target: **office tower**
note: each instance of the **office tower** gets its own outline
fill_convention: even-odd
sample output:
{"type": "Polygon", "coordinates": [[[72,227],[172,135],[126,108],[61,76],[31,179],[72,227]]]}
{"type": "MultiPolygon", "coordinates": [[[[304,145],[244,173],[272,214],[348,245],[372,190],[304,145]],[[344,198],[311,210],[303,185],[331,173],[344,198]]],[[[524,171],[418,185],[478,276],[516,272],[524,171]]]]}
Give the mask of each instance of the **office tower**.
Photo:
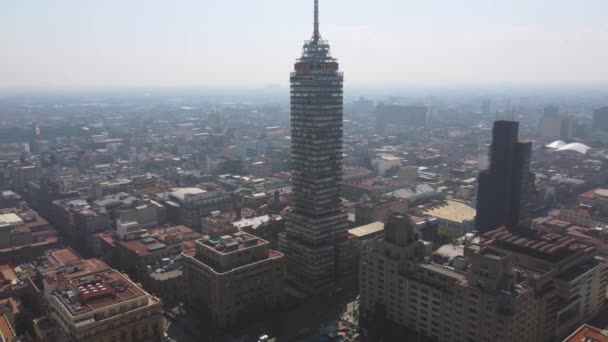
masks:
{"type": "Polygon", "coordinates": [[[594,128],[600,131],[604,132],[608,132],[608,107],[603,107],[601,108],[594,110],[593,123],[594,128]]]}
{"type": "Polygon", "coordinates": [[[530,172],[531,142],[518,140],[518,122],[510,121],[495,121],[493,129],[493,138],[490,150],[490,161],[489,168],[480,172],[478,180],[478,189],[476,227],[477,231],[486,232],[504,226],[515,230],[526,231],[531,221],[531,215],[532,197],[534,189],[534,174],[530,172]]]}
{"type": "Polygon", "coordinates": [[[304,44],[302,57],[295,62],[295,70],[291,75],[291,159],[293,168],[292,183],[293,211],[286,216],[286,232],[280,236],[280,248],[286,254],[288,277],[290,281],[309,293],[319,293],[330,288],[341,271],[338,267],[342,253],[339,249],[340,240],[347,238],[347,217],[341,203],[341,186],[343,174],[342,164],[343,90],[343,76],[339,69],[338,61],[331,57],[328,43],[321,38],[319,31],[318,0],[315,0],[315,11],[314,32],[311,39],[304,44]]]}
{"type": "Polygon", "coordinates": [[[269,242],[243,232],[238,232],[217,237],[206,236],[195,242],[195,249],[182,254],[185,260],[184,275],[186,280],[188,304],[192,307],[205,310],[216,325],[222,328],[233,326],[254,315],[277,309],[281,303],[283,286],[284,270],[283,254],[269,249],[269,242]]]}

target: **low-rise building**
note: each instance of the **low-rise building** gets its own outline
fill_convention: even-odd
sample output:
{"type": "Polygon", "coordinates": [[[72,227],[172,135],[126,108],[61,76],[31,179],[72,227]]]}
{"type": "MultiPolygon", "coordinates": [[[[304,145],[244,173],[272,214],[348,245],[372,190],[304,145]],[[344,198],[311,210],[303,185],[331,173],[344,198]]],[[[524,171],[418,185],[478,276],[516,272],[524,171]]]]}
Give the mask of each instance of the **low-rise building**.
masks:
{"type": "Polygon", "coordinates": [[[9,208],[0,210],[0,261],[9,261],[15,264],[29,261],[43,254],[45,250],[55,248],[60,245],[60,240],[55,230],[49,225],[47,221],[40,216],[34,211],[28,208],[9,208]]]}
{"type": "Polygon", "coordinates": [[[185,260],[185,274],[188,291],[188,302],[191,307],[202,310],[221,328],[232,326],[258,313],[271,311],[277,309],[281,305],[283,296],[284,263],[283,254],[269,249],[269,242],[243,232],[238,232],[233,234],[219,237],[205,236],[201,239],[196,241],[195,250],[183,253],[185,260]]]}
{"type": "Polygon", "coordinates": [[[163,333],[162,304],[160,300],[150,295],[120,273],[112,269],[98,259],[83,260],[71,250],[56,250],[50,254],[43,269],[44,296],[47,303],[48,312],[46,316],[34,320],[34,333],[36,340],[41,342],[70,341],[93,341],[97,342],[114,341],[164,341],[163,333]]]}
{"type": "Polygon", "coordinates": [[[208,191],[198,188],[177,188],[161,196],[167,209],[167,218],[174,223],[187,226],[193,228],[199,228],[201,225],[201,219],[205,216],[213,212],[231,210],[233,203],[232,197],[228,194],[216,191],[208,191]]]}
{"type": "Polygon", "coordinates": [[[120,232],[114,235],[104,234],[98,236],[101,241],[103,253],[114,267],[124,271],[139,281],[149,274],[149,268],[154,268],[167,258],[171,259],[180,254],[184,251],[193,248],[194,241],[201,238],[201,234],[186,226],[158,227],[144,230],[136,226],[136,231],[132,234],[120,234],[120,232]]]}

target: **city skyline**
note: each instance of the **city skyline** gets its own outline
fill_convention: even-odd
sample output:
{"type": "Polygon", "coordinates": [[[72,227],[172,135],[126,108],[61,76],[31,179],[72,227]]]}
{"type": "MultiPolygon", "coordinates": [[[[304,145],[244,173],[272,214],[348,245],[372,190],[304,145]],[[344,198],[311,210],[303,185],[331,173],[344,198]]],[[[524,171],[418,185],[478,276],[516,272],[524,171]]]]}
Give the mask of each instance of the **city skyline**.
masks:
{"type": "MultiPolygon", "coordinates": [[[[234,86],[285,85],[293,54],[300,42],[293,39],[309,33],[309,1],[284,2],[267,0],[257,3],[238,1],[213,3],[184,1],[177,4],[164,4],[160,2],[130,2],[126,4],[110,1],[87,5],[66,1],[55,2],[51,5],[36,1],[12,3],[0,15],[0,36],[6,43],[6,53],[0,57],[0,89],[168,86],[234,86]]],[[[598,84],[607,80],[608,66],[602,62],[608,55],[608,48],[602,44],[608,37],[608,30],[600,15],[608,5],[601,1],[585,1],[584,5],[572,6],[566,1],[509,2],[509,5],[471,0],[459,5],[434,1],[423,4],[411,1],[403,2],[385,0],[373,5],[363,1],[332,0],[324,4],[324,16],[333,18],[324,25],[325,36],[332,41],[335,54],[344,57],[343,69],[349,73],[348,82],[355,86],[375,85],[390,86],[424,85],[539,84],[598,84]]]]}

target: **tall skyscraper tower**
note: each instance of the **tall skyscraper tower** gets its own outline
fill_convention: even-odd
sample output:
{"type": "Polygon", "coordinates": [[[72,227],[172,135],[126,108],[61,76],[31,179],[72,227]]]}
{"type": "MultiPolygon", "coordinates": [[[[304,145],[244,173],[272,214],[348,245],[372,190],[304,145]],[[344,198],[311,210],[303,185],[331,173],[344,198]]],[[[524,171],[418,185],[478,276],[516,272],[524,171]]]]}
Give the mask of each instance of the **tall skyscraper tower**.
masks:
{"type": "Polygon", "coordinates": [[[286,216],[286,232],[280,236],[280,247],[286,256],[288,281],[311,293],[319,293],[331,288],[340,272],[340,255],[339,244],[347,235],[347,217],[341,202],[341,187],[343,172],[342,160],[343,146],[343,77],[336,59],[331,57],[329,44],[321,38],[319,30],[319,11],[318,0],[314,0],[314,31],[311,39],[304,44],[302,57],[295,62],[295,71],[291,73],[291,154],[293,171],[292,178],[293,192],[292,190],[293,211],[286,216]]]}
{"type": "Polygon", "coordinates": [[[512,121],[495,121],[493,129],[493,138],[490,150],[490,163],[488,168],[479,173],[478,187],[476,229],[481,232],[486,232],[504,226],[512,230],[526,231],[530,227],[535,175],[530,171],[531,141],[518,141],[518,131],[519,123],[512,121]]]}

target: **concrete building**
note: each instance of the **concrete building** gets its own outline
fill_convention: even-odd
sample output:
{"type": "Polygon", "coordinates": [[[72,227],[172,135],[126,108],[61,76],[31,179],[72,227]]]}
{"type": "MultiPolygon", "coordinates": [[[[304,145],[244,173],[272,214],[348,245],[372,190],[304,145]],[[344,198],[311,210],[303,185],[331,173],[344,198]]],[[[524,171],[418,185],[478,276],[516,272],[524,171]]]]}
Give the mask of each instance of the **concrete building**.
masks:
{"type": "Polygon", "coordinates": [[[530,287],[518,282],[510,255],[476,245],[468,247],[459,265],[448,267],[431,262],[431,244],[417,239],[412,221],[406,216],[393,216],[386,225],[384,239],[376,241],[374,247],[363,255],[360,272],[361,310],[367,314],[384,314],[387,319],[421,333],[438,341],[460,342],[477,341],[536,341],[536,327],[532,320],[538,309],[534,307],[534,295],[530,287]]]}
{"type": "Polygon", "coordinates": [[[123,275],[96,259],[83,260],[71,250],[64,249],[52,252],[47,260],[47,265],[43,276],[44,296],[46,300],[48,312],[46,316],[34,320],[34,334],[37,342],[84,341],[104,342],[109,341],[163,341],[162,302],[147,293],[123,275]]]}
{"type": "Polygon", "coordinates": [[[206,236],[196,241],[195,250],[182,253],[186,263],[184,270],[188,296],[188,303],[193,309],[201,310],[210,317],[217,326],[224,328],[235,325],[243,320],[252,316],[277,309],[282,304],[282,297],[284,273],[284,262],[283,254],[269,249],[269,243],[252,235],[241,232],[219,237],[206,236]]]}
{"type": "Polygon", "coordinates": [[[344,263],[341,257],[353,257],[343,248],[348,248],[347,215],[342,205],[341,194],[343,172],[343,75],[339,70],[339,65],[336,59],[331,57],[329,44],[320,37],[318,15],[318,1],[315,1],[315,22],[313,37],[304,44],[302,57],[295,63],[295,70],[291,75],[291,132],[292,191],[293,211],[286,214],[286,232],[279,236],[280,251],[285,252],[289,282],[309,293],[315,294],[333,289],[336,279],[342,275],[339,265],[344,263]]]}
{"type": "Polygon", "coordinates": [[[583,322],[594,316],[605,306],[608,277],[606,266],[594,259],[594,248],[574,240],[553,235],[540,236],[533,240],[516,237],[504,228],[488,233],[482,237],[479,244],[471,244],[462,248],[462,255],[451,256],[446,263],[434,263],[429,244],[419,240],[411,221],[405,216],[393,216],[386,225],[384,239],[375,241],[375,245],[362,255],[360,271],[361,311],[368,315],[382,315],[387,319],[439,341],[457,342],[462,341],[528,341],[533,342],[561,340],[583,322]]]}
{"type": "Polygon", "coordinates": [[[32,260],[43,254],[45,250],[55,248],[61,244],[60,240],[56,232],[48,223],[48,222],[30,208],[8,208],[0,210],[0,261],[9,262],[16,264],[32,260]]]}
{"type": "Polygon", "coordinates": [[[540,119],[538,130],[539,137],[543,139],[556,139],[567,140],[571,139],[573,132],[573,124],[571,119],[563,117],[553,117],[545,116],[540,119]]]}
{"type": "Polygon", "coordinates": [[[0,209],[16,207],[20,205],[23,201],[22,197],[16,193],[12,191],[8,190],[9,191],[4,191],[0,192],[0,209]]]}
{"type": "Polygon", "coordinates": [[[593,318],[606,307],[606,299],[608,280],[608,267],[602,260],[596,257],[596,248],[579,240],[567,236],[550,233],[546,234],[541,233],[524,237],[513,234],[504,227],[482,235],[481,244],[512,255],[515,265],[531,279],[541,308],[541,313],[536,322],[539,330],[538,341],[561,340],[583,323],[593,318]]]}
{"type": "Polygon", "coordinates": [[[385,222],[393,213],[407,213],[408,209],[408,203],[406,200],[396,199],[388,199],[382,198],[380,199],[360,204],[355,207],[355,225],[358,226],[368,224],[377,221],[385,222]]]}
{"type": "Polygon", "coordinates": [[[9,168],[9,176],[11,180],[11,189],[18,193],[18,194],[22,195],[26,192],[28,183],[31,181],[36,181],[40,178],[41,172],[39,166],[35,165],[14,165],[9,168]]]}
{"type": "Polygon", "coordinates": [[[380,154],[374,158],[371,162],[375,172],[380,176],[388,176],[392,175],[398,171],[401,167],[401,159],[392,155],[380,154]]]}
{"type": "Polygon", "coordinates": [[[176,224],[184,225],[193,228],[200,228],[202,218],[216,211],[224,211],[232,209],[233,201],[230,195],[215,191],[208,191],[198,188],[177,188],[172,190],[164,196],[164,203],[167,208],[167,216],[168,220],[176,224]]]}
{"type": "Polygon", "coordinates": [[[193,248],[194,244],[194,240],[200,239],[202,235],[192,229],[185,226],[175,226],[173,227],[157,227],[146,230],[139,228],[132,234],[127,234],[121,237],[119,234],[113,235],[106,234],[99,236],[102,247],[103,255],[110,260],[110,263],[117,268],[124,271],[135,279],[140,280],[149,273],[150,269],[155,270],[160,267],[164,259],[171,259],[185,251],[193,248]]]}

